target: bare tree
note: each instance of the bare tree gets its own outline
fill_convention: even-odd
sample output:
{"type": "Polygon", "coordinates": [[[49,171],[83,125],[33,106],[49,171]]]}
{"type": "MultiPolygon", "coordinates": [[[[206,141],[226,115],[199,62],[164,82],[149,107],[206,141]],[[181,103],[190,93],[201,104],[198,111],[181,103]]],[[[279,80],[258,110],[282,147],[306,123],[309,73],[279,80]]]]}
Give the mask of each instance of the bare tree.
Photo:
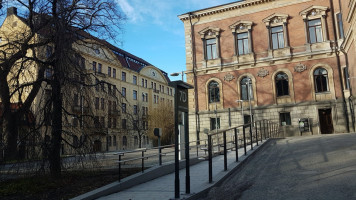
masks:
{"type": "MultiPolygon", "coordinates": [[[[49,164],[51,173],[54,177],[59,177],[61,173],[61,160],[60,155],[61,143],[63,139],[63,119],[66,119],[65,115],[73,117],[79,117],[68,111],[63,103],[66,99],[66,89],[73,87],[89,88],[97,85],[91,81],[86,82],[85,80],[93,80],[95,75],[87,73],[82,67],[76,56],[81,53],[77,46],[92,48],[94,44],[101,44],[102,41],[91,35],[99,35],[105,39],[114,37],[120,27],[120,23],[123,19],[114,0],[54,0],[50,1],[36,0],[23,1],[17,0],[8,3],[15,3],[25,15],[18,18],[26,25],[26,29],[13,29],[17,32],[2,30],[1,35],[7,41],[0,45],[0,96],[2,104],[3,128],[3,133],[6,139],[6,146],[5,151],[6,159],[16,159],[18,133],[16,121],[30,111],[41,89],[50,87],[47,101],[42,101],[42,114],[47,121],[46,116],[50,117],[51,132],[47,147],[49,164]],[[22,82],[25,71],[33,72],[30,79],[22,82]],[[72,77],[72,71],[85,78],[77,80],[72,77]],[[18,102],[18,106],[15,110],[11,109],[12,102],[18,102]],[[46,70],[50,72],[50,76],[44,76],[46,70]],[[36,70],[30,70],[35,66],[36,70]],[[27,90],[25,95],[22,93],[27,90]]],[[[85,118],[82,112],[79,118],[85,118]]],[[[16,15],[16,9],[12,14],[16,15]]]]}

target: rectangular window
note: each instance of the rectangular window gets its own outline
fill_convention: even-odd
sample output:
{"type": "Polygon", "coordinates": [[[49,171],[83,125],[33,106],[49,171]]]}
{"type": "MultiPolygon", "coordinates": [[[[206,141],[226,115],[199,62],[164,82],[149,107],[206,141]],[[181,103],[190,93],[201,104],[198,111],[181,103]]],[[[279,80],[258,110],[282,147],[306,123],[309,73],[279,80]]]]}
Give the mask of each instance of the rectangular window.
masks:
{"type": "Polygon", "coordinates": [[[97,79],[95,79],[95,90],[98,91],[99,91],[99,80],[97,79]]]}
{"type": "Polygon", "coordinates": [[[108,128],[111,128],[111,118],[108,118],[108,128]]]}
{"type": "Polygon", "coordinates": [[[109,99],[108,104],[108,111],[110,112],[112,107],[111,106],[111,101],[109,99]]]}
{"type": "Polygon", "coordinates": [[[116,101],[113,101],[112,104],[112,110],[116,111],[117,110],[117,106],[116,101]]]}
{"type": "Polygon", "coordinates": [[[126,113],[126,103],[122,103],[122,113],[126,113]]]}
{"type": "Polygon", "coordinates": [[[115,128],[117,127],[117,119],[116,118],[112,118],[113,122],[111,123],[113,123],[112,127],[115,128]]]}
{"type": "Polygon", "coordinates": [[[321,20],[320,19],[317,19],[313,20],[309,20],[308,23],[309,41],[309,42],[313,44],[314,43],[318,43],[323,41],[322,30],[321,20]]]}
{"type": "Polygon", "coordinates": [[[206,59],[208,60],[212,59],[216,59],[217,58],[217,54],[216,47],[217,47],[216,43],[216,39],[215,38],[213,39],[207,39],[206,42],[206,59]]]}
{"type": "Polygon", "coordinates": [[[339,13],[337,14],[336,15],[337,21],[339,33],[339,39],[343,39],[344,37],[343,23],[342,19],[342,15],[343,14],[339,13]]]}
{"type": "Polygon", "coordinates": [[[216,130],[216,126],[218,130],[219,128],[220,130],[220,118],[210,118],[210,124],[211,130],[216,130]]]}
{"type": "Polygon", "coordinates": [[[242,55],[250,53],[249,52],[249,48],[248,33],[240,33],[238,34],[237,35],[237,41],[238,55],[242,55]]]}
{"type": "Polygon", "coordinates": [[[142,93],[142,100],[144,103],[145,99],[145,93],[142,93]]]}
{"type": "Polygon", "coordinates": [[[289,111],[288,113],[280,113],[280,125],[282,126],[291,125],[291,119],[289,111]]]}
{"type": "Polygon", "coordinates": [[[96,72],[96,66],[97,64],[94,60],[93,62],[93,71],[96,72]]]}
{"type": "Polygon", "coordinates": [[[137,76],[133,75],[133,84],[136,85],[137,85],[137,76]]]}
{"type": "Polygon", "coordinates": [[[117,88],[116,85],[113,85],[113,91],[112,92],[113,96],[116,96],[116,92],[117,88]]]}
{"type": "Polygon", "coordinates": [[[133,90],[133,99],[136,100],[137,100],[137,91],[135,90],[133,90]]]}
{"type": "Polygon", "coordinates": [[[100,127],[100,123],[99,118],[100,117],[96,116],[94,118],[94,124],[95,128],[99,128],[100,127]]]}
{"type": "MultiPolygon", "coordinates": [[[[249,124],[251,122],[251,118],[250,115],[244,115],[244,124],[249,124]]],[[[254,117],[252,114],[252,119],[253,121],[253,117],[254,117]]]]}
{"type": "Polygon", "coordinates": [[[142,81],[141,86],[144,87],[144,79],[142,77],[142,81]]]}
{"type": "Polygon", "coordinates": [[[74,104],[75,106],[79,106],[79,98],[78,94],[74,94],[74,104]]]}
{"type": "Polygon", "coordinates": [[[147,88],[147,80],[145,80],[145,88],[147,88]]]}
{"type": "Polygon", "coordinates": [[[126,88],[124,87],[122,87],[122,96],[125,97],[126,97],[126,88]]]}
{"type": "Polygon", "coordinates": [[[100,123],[102,128],[106,127],[105,126],[105,117],[101,117],[101,119],[100,123]]]}
{"type": "Polygon", "coordinates": [[[122,129],[126,129],[127,128],[126,123],[126,119],[122,119],[122,129]]]}
{"type": "Polygon", "coordinates": [[[104,98],[101,98],[101,109],[104,110],[105,106],[104,108],[105,102],[104,98]]]}
{"type": "Polygon", "coordinates": [[[111,77],[111,67],[108,67],[108,76],[111,77]]]}
{"type": "Polygon", "coordinates": [[[272,27],[271,30],[272,45],[272,49],[277,49],[284,48],[284,39],[283,26],[278,26],[276,27],[272,27]]]}
{"type": "Polygon", "coordinates": [[[95,109],[99,109],[99,97],[96,97],[95,100],[95,109]]]}
{"type": "Polygon", "coordinates": [[[102,73],[102,64],[100,63],[98,63],[98,73],[102,73]]]}
{"type": "Polygon", "coordinates": [[[122,81],[126,81],[126,72],[122,72],[122,81]]]}
{"type": "Polygon", "coordinates": [[[137,105],[134,105],[133,108],[135,116],[136,115],[138,114],[138,109],[137,105]]]}
{"type": "Polygon", "coordinates": [[[116,78],[116,70],[117,69],[113,68],[113,78],[116,78]]]}

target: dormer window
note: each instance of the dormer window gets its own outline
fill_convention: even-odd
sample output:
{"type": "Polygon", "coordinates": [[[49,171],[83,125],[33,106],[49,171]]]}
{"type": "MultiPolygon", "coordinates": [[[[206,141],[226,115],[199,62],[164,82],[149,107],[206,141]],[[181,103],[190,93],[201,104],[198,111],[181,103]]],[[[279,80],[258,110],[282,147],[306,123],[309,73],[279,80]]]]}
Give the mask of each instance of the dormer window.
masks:
{"type": "Polygon", "coordinates": [[[207,60],[211,60],[216,59],[220,57],[219,50],[219,41],[220,29],[218,28],[208,27],[199,32],[200,36],[201,34],[201,39],[203,40],[204,54],[204,59],[207,60]]]}
{"type": "Polygon", "coordinates": [[[300,14],[303,18],[305,27],[306,41],[307,44],[311,44],[323,42],[327,41],[326,20],[326,12],[328,8],[323,6],[312,6],[300,12],[300,14]]]}
{"type": "Polygon", "coordinates": [[[274,14],[264,19],[263,22],[265,23],[266,27],[268,30],[268,38],[269,48],[270,50],[281,49],[287,47],[289,47],[288,37],[287,20],[289,16],[284,14],[274,14]]]}

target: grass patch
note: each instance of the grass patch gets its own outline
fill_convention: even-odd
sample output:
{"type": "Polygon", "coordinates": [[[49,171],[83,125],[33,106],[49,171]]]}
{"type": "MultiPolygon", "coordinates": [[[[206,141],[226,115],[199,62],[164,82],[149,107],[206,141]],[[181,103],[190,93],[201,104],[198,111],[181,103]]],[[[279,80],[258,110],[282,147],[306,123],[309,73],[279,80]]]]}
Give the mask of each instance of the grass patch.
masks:
{"type": "MultiPolygon", "coordinates": [[[[83,171],[63,172],[61,179],[54,179],[47,175],[13,179],[0,182],[0,199],[6,199],[10,200],[15,199],[29,200],[36,199],[58,200],[69,199],[90,191],[118,180],[119,175],[117,170],[107,170],[103,171],[83,171]]],[[[138,172],[141,170],[139,169],[123,169],[121,176],[123,178],[138,172]]]]}

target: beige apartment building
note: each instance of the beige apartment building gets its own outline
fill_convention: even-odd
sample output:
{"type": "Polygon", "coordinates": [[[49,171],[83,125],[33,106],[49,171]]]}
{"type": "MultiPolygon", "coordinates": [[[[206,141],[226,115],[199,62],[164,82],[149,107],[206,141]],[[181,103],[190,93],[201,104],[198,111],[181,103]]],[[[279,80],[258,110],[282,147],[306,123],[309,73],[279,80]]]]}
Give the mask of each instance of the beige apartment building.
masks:
{"type": "MultiPolygon", "coordinates": [[[[155,108],[164,107],[173,111],[174,99],[174,89],[169,86],[169,79],[167,73],[138,57],[110,44],[106,41],[96,38],[86,33],[82,33],[80,40],[73,45],[76,53],[73,57],[73,62],[78,67],[74,68],[69,67],[65,77],[68,84],[63,86],[62,93],[64,115],[63,116],[63,140],[61,150],[62,154],[71,154],[76,152],[84,143],[88,145],[91,151],[99,152],[132,149],[152,146],[152,142],[148,135],[148,131],[153,123],[150,118],[150,114],[155,108]]],[[[36,122],[39,127],[40,136],[36,136],[44,139],[44,141],[50,140],[51,118],[51,113],[45,110],[51,107],[46,105],[51,95],[51,86],[44,81],[30,110],[36,118],[36,122]]],[[[2,44],[18,38],[26,34],[27,27],[26,20],[17,14],[17,9],[11,6],[8,10],[7,16],[0,29],[1,31],[2,44]]],[[[25,71],[19,75],[19,85],[29,83],[38,78],[39,67],[29,62],[25,71]]],[[[15,105],[21,105],[22,99],[26,99],[32,86],[25,87],[22,92],[16,91],[11,99],[11,103],[15,105]]],[[[46,47],[41,46],[38,56],[49,57],[53,51],[49,43],[46,47]]],[[[53,71],[50,67],[44,70],[44,80],[50,80],[53,75],[53,71]]],[[[38,138],[29,138],[31,144],[36,143],[38,138]]],[[[14,81],[15,73],[9,76],[8,81],[14,81]]],[[[37,34],[33,40],[41,39],[41,34],[37,34]]],[[[32,56],[30,51],[27,56],[32,56]]]]}
{"type": "Polygon", "coordinates": [[[186,43],[186,65],[187,82],[196,88],[189,93],[190,125],[190,133],[192,140],[204,138],[203,129],[213,130],[217,127],[225,128],[249,122],[251,113],[254,120],[268,119],[280,124],[281,136],[293,136],[311,134],[325,134],[355,131],[355,121],[353,96],[351,91],[354,84],[355,67],[354,48],[354,27],[354,13],[355,1],[319,0],[243,0],[182,14],[178,17],[184,24],[186,43]],[[343,53],[343,45],[348,52],[348,56],[343,53]],[[304,122],[308,122],[308,127],[301,127],[304,122]],[[252,112],[248,109],[251,104],[252,112]]]}

